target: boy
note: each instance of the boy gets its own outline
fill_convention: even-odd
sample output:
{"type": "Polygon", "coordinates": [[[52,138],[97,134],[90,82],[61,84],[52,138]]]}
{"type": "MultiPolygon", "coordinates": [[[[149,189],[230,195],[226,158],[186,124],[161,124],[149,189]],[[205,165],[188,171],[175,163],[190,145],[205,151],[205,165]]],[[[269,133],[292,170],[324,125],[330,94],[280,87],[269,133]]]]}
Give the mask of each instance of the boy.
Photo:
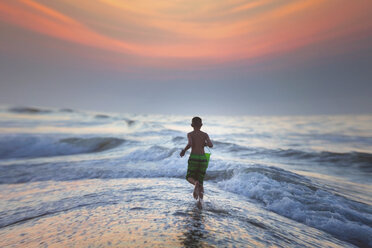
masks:
{"type": "Polygon", "coordinates": [[[213,147],[213,145],[207,133],[200,131],[202,125],[202,121],[200,117],[193,117],[191,125],[193,128],[195,130],[187,134],[188,139],[188,143],[185,148],[181,151],[180,156],[183,157],[186,151],[191,147],[191,153],[188,162],[188,168],[186,178],[186,180],[195,186],[193,196],[196,199],[203,199],[203,195],[204,191],[203,184],[204,177],[208,166],[207,158],[205,156],[204,150],[204,146],[213,147]]]}

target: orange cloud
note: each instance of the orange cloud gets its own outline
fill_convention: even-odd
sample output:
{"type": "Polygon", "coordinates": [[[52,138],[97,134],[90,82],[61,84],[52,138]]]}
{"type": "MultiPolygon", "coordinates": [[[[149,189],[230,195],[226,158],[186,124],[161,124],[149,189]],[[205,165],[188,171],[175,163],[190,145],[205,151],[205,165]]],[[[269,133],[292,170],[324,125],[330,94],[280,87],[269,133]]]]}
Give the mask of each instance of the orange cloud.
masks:
{"type": "Polygon", "coordinates": [[[220,1],[209,0],[205,1],[190,0],[186,1],[155,1],[145,0],[129,1],[107,0],[92,0],[88,2],[72,0],[58,1],[42,4],[34,0],[21,0],[19,1],[0,2],[0,20],[38,33],[81,45],[125,55],[137,56],[141,60],[171,59],[219,62],[253,58],[293,50],[303,46],[337,37],[344,37],[363,30],[371,31],[371,26],[367,22],[372,4],[367,1],[359,2],[328,0],[305,0],[301,1],[293,0],[282,2],[271,0],[242,1],[238,0],[220,1]]]}

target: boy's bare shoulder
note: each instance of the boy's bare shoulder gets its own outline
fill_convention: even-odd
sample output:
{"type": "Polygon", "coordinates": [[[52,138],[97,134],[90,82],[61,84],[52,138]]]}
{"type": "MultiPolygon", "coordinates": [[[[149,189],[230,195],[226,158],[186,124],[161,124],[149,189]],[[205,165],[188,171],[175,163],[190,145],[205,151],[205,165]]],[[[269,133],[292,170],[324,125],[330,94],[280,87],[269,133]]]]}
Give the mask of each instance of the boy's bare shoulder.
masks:
{"type": "Polygon", "coordinates": [[[208,136],[209,135],[205,132],[201,131],[201,132],[204,136],[208,136]]]}

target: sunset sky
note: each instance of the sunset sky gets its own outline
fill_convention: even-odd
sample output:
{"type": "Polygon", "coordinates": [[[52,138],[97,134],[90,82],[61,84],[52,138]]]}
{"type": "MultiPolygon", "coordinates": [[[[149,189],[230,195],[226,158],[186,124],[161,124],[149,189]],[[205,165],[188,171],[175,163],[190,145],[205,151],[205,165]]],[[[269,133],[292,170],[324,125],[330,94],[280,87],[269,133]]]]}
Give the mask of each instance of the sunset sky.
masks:
{"type": "Polygon", "coordinates": [[[251,114],[256,115],[359,114],[372,113],[372,1],[362,0],[253,0],[249,1],[235,0],[160,0],[156,1],[144,0],[129,1],[113,0],[0,0],[0,104],[70,108],[116,112],[182,114],[251,114]]]}

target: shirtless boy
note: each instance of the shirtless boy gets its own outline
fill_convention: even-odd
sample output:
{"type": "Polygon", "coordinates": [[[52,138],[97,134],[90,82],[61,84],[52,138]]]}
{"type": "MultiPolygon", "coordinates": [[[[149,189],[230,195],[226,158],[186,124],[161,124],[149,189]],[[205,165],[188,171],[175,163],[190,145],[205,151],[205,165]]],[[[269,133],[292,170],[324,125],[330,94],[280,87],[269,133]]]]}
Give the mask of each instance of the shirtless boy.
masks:
{"type": "Polygon", "coordinates": [[[191,152],[190,156],[188,160],[188,168],[186,178],[186,180],[195,186],[194,190],[193,195],[195,199],[203,199],[203,195],[204,191],[203,184],[205,174],[208,166],[208,162],[204,150],[204,146],[213,147],[213,145],[207,133],[200,131],[202,125],[202,121],[200,117],[193,117],[191,125],[193,128],[195,130],[187,134],[188,139],[188,143],[185,148],[181,151],[180,156],[183,157],[188,149],[191,148],[191,152]]]}

